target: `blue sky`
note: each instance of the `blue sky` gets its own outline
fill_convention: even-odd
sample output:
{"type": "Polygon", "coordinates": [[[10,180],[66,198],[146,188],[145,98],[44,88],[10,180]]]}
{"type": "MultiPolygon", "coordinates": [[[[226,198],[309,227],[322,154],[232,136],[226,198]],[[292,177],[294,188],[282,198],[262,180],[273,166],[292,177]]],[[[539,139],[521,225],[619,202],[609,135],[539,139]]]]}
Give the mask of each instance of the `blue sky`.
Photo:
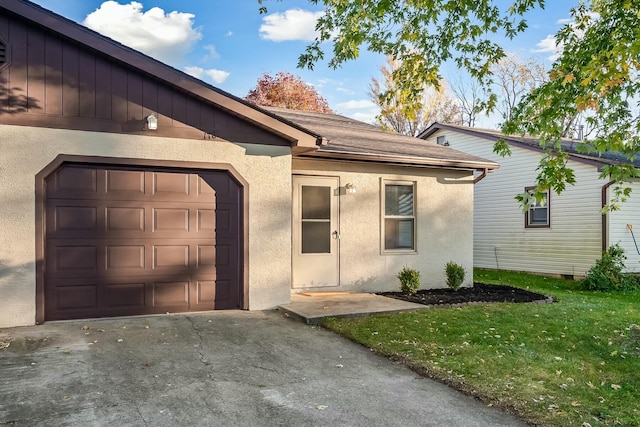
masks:
{"type": "MultiPolygon", "coordinates": [[[[379,77],[379,68],[385,61],[383,57],[363,51],[360,58],[334,70],[321,63],[311,71],[296,68],[298,56],[312,38],[315,20],[322,9],[306,0],[266,0],[269,12],[260,16],[258,0],[142,0],[135,2],[128,0],[107,1],[103,0],[31,0],[43,7],[131,46],[237,96],[244,97],[264,72],[275,73],[285,71],[298,75],[306,82],[313,85],[337,113],[370,122],[377,113],[367,94],[371,77],[379,77]]],[[[546,10],[537,10],[528,14],[529,30],[514,40],[504,42],[505,49],[526,58],[535,57],[547,61],[553,53],[553,36],[569,16],[569,10],[578,0],[547,1],[546,10]]],[[[455,76],[456,69],[447,66],[442,73],[445,78],[455,76]]],[[[478,126],[484,126],[481,119],[478,126]]]]}

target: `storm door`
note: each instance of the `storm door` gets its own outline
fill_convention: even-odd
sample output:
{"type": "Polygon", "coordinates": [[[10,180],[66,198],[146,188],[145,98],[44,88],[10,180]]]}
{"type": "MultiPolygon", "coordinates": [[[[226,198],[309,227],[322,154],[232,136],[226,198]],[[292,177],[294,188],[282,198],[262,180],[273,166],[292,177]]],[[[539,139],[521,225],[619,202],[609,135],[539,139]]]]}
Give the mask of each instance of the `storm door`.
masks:
{"type": "Polygon", "coordinates": [[[293,276],[292,287],[297,288],[330,287],[339,286],[339,178],[330,177],[293,176],[293,276]]]}

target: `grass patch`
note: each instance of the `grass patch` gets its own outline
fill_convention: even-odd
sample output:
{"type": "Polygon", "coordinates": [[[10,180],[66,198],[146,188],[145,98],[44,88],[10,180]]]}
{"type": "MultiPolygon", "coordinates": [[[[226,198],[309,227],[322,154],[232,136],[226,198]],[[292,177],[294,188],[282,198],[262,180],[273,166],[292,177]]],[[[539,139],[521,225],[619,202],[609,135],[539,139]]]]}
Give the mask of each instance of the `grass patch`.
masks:
{"type": "Polygon", "coordinates": [[[382,354],[400,360],[426,375],[449,384],[490,404],[512,412],[529,422],[544,426],[579,426],[583,427],[605,425],[640,426],[640,331],[631,325],[640,324],[640,291],[609,293],[582,292],[577,282],[513,272],[475,270],[475,281],[496,284],[507,284],[552,296],[557,302],[553,304],[516,304],[504,303],[451,308],[439,308],[407,313],[348,319],[328,319],[324,326],[382,354]]]}

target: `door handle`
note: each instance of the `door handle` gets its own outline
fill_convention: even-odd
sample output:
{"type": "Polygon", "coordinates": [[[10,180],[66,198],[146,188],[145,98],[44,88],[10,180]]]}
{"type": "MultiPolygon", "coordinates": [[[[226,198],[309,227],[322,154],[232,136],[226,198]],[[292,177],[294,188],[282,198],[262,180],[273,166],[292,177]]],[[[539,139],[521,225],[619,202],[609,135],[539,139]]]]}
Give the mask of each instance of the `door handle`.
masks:
{"type": "Polygon", "coordinates": [[[336,230],[334,231],[333,231],[332,235],[333,239],[338,240],[340,239],[340,233],[336,230]]]}

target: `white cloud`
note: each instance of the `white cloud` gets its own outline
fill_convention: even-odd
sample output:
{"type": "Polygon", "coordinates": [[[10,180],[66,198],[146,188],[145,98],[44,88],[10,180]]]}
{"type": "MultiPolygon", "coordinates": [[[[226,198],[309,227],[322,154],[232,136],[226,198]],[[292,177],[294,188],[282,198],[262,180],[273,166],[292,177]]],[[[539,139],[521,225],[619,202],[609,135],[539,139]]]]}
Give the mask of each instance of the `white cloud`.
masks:
{"type": "Polygon", "coordinates": [[[337,105],[337,108],[341,109],[350,110],[372,109],[373,108],[377,109],[379,107],[375,103],[369,100],[349,100],[351,101],[344,102],[337,105]]]}
{"type": "Polygon", "coordinates": [[[234,34],[233,33],[232,31],[228,31],[225,35],[226,37],[230,37],[234,34]]]}
{"type": "Polygon", "coordinates": [[[230,76],[230,72],[214,69],[205,69],[200,67],[194,66],[188,66],[184,67],[184,71],[188,74],[199,79],[204,80],[206,79],[218,84],[222,83],[230,76]]]}
{"type": "Polygon", "coordinates": [[[259,29],[261,39],[274,41],[278,42],[283,41],[298,40],[311,41],[315,39],[317,35],[315,29],[317,21],[323,14],[321,11],[315,12],[299,9],[291,9],[281,13],[276,13],[263,17],[263,23],[259,29]]]}
{"type": "Polygon", "coordinates": [[[342,110],[348,112],[343,114],[354,119],[369,123],[374,123],[376,116],[380,113],[380,109],[376,104],[369,100],[352,100],[337,104],[336,109],[338,111],[342,110]]]}
{"type": "Polygon", "coordinates": [[[205,60],[216,59],[220,58],[220,56],[216,49],[214,45],[209,44],[209,45],[204,46],[203,48],[208,52],[204,59],[205,60]]]}
{"type": "Polygon", "coordinates": [[[375,123],[376,116],[380,113],[372,111],[368,112],[364,111],[366,112],[358,112],[348,115],[352,118],[366,123],[372,124],[376,124],[375,123]]]}
{"type": "Polygon", "coordinates": [[[574,21],[574,19],[572,18],[563,18],[557,20],[557,24],[563,25],[568,24],[572,24],[574,21]]]}
{"type": "MultiPolygon", "coordinates": [[[[564,45],[562,43],[558,43],[555,36],[551,35],[547,35],[545,38],[536,44],[536,49],[532,49],[532,52],[537,53],[553,53],[547,58],[551,61],[556,61],[562,53],[564,49],[564,45]]],[[[557,25],[570,26],[575,34],[582,38],[583,30],[577,29],[576,27],[574,18],[563,18],[556,21],[557,25]]],[[[592,21],[600,18],[598,13],[591,12],[587,15],[592,21]]]]}
{"type": "Polygon", "coordinates": [[[83,23],[87,27],[157,59],[169,63],[175,63],[180,61],[183,57],[202,36],[199,29],[193,27],[194,14],[173,11],[169,13],[158,7],[154,7],[145,12],[141,3],[134,1],[128,4],[121,4],[111,0],[103,2],[99,8],[87,16],[83,23]]]}
{"type": "Polygon", "coordinates": [[[560,55],[563,49],[563,45],[558,45],[555,36],[551,35],[547,35],[545,38],[536,44],[536,49],[533,49],[532,52],[537,53],[550,53],[552,54],[547,58],[551,61],[555,61],[560,55]]]}
{"type": "Polygon", "coordinates": [[[347,88],[342,87],[338,87],[337,86],[336,91],[342,93],[349,95],[354,95],[355,93],[354,91],[347,88]]]}

